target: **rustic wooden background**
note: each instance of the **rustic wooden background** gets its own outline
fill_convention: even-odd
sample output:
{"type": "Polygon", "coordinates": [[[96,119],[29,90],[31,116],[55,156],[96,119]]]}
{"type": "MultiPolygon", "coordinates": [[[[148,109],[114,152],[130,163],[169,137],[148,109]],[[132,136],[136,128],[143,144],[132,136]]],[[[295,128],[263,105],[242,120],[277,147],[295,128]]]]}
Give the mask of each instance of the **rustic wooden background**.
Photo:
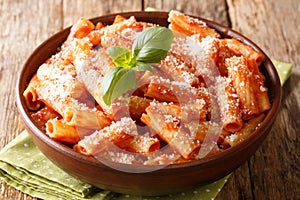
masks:
{"type": "MultiPolygon", "coordinates": [[[[283,98],[280,112],[277,118],[273,129],[261,147],[251,159],[234,172],[216,199],[241,199],[296,199],[300,199],[299,162],[299,142],[300,122],[299,118],[300,88],[299,80],[300,76],[300,0],[294,0],[174,0],[48,0],[0,0],[0,105],[0,148],[2,148],[24,129],[17,112],[14,101],[14,90],[18,72],[26,59],[37,45],[56,32],[72,24],[81,16],[89,18],[110,13],[126,11],[139,11],[151,6],[160,10],[168,11],[172,9],[214,20],[225,25],[229,26],[245,35],[258,44],[271,58],[286,62],[293,63],[294,67],[290,78],[283,87],[283,98]]],[[[35,199],[18,191],[1,181],[0,186],[0,199],[11,200],[32,200],[35,199]]]]}

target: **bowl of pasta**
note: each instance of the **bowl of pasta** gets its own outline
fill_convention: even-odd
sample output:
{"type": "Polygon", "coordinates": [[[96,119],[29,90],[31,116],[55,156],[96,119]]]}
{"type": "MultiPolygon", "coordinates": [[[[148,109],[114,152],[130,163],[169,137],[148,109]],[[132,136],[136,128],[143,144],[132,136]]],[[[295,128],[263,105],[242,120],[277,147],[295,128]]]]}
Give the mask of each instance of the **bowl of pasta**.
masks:
{"type": "Polygon", "coordinates": [[[112,14],[91,19],[80,18],[74,25],[59,32],[42,43],[29,57],[22,68],[17,85],[17,107],[27,129],[38,148],[53,162],[68,173],[99,188],[127,194],[152,195],[160,195],[178,192],[217,180],[229,174],[249,159],[261,145],[274,123],[281,102],[281,86],[276,70],[267,55],[254,43],[242,35],[229,28],[212,21],[174,11],[168,12],[132,12],[112,14]]]}

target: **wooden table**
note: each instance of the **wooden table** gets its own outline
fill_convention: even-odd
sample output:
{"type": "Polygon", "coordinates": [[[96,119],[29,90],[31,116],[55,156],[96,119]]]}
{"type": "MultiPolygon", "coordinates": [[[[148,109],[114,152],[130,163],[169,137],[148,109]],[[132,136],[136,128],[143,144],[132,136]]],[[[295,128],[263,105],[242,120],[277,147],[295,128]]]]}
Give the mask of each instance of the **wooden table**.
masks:
{"type": "MultiPolygon", "coordinates": [[[[2,148],[24,129],[16,108],[14,100],[15,94],[14,90],[18,73],[26,59],[37,45],[56,32],[72,24],[81,16],[89,18],[110,13],[125,11],[139,11],[149,7],[154,7],[160,10],[168,11],[172,9],[214,20],[225,25],[229,26],[245,35],[255,42],[272,58],[282,61],[293,63],[294,67],[290,78],[283,87],[283,97],[280,112],[276,120],[274,127],[263,144],[249,161],[236,170],[216,199],[300,199],[299,141],[300,123],[299,117],[300,103],[300,27],[300,0],[294,0],[178,0],[174,1],[170,0],[46,0],[0,0],[0,95],[0,148],[2,148]]],[[[0,199],[12,200],[21,199],[32,200],[33,198],[18,191],[1,181],[0,199]]]]}

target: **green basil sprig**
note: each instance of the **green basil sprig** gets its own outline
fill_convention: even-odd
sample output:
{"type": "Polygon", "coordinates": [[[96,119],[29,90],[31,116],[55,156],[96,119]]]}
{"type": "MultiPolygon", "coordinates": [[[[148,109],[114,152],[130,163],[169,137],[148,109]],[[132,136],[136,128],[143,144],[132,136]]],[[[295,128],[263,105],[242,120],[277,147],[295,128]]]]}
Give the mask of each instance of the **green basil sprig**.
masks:
{"type": "Polygon", "coordinates": [[[108,72],[104,77],[102,81],[100,91],[102,95],[104,101],[108,106],[115,99],[119,97],[126,92],[136,87],[136,81],[135,72],[140,71],[145,71],[147,70],[153,72],[151,64],[157,63],[165,57],[171,47],[174,36],[171,30],[165,27],[155,26],[154,27],[148,28],[139,33],[137,37],[134,42],[131,50],[127,48],[119,46],[109,47],[107,50],[114,63],[116,66],[108,71],[108,72]]]}

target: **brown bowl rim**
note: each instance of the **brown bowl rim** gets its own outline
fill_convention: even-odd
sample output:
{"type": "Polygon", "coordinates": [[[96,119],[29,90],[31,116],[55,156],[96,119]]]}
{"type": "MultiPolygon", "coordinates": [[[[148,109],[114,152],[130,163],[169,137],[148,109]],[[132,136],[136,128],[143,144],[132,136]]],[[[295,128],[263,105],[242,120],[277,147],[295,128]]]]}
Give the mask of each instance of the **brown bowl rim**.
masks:
{"type": "MultiPolygon", "coordinates": [[[[203,165],[214,160],[218,160],[230,155],[235,152],[238,152],[248,146],[249,146],[259,140],[266,130],[270,129],[274,122],[280,107],[282,94],[280,82],[278,74],[272,62],[265,52],[253,42],[245,36],[226,26],[210,20],[201,17],[190,15],[203,21],[209,26],[215,29],[224,37],[233,37],[254,48],[254,49],[263,53],[265,57],[263,66],[270,76],[270,79],[273,80],[275,89],[272,90],[275,91],[272,98],[272,106],[260,126],[244,140],[238,143],[237,145],[215,154],[202,158],[202,159],[189,162],[171,164],[159,170],[166,170],[198,166],[203,165]]],[[[113,168],[109,167],[92,157],[81,154],[66,146],[50,138],[33,123],[25,104],[24,99],[22,94],[26,86],[22,85],[25,79],[24,74],[28,73],[27,68],[31,61],[37,55],[39,50],[45,48],[51,42],[56,42],[64,34],[66,38],[71,26],[70,26],[59,31],[52,35],[35,48],[35,49],[26,60],[20,71],[16,86],[16,104],[19,112],[24,122],[30,130],[32,132],[41,140],[46,143],[52,148],[63,153],[68,156],[94,166],[106,168],[114,170],[113,168]]],[[[134,11],[132,12],[126,12],[114,13],[89,19],[94,23],[102,19],[108,19],[112,20],[117,15],[121,15],[127,17],[134,16],[138,19],[140,17],[144,17],[145,13],[149,14],[153,18],[159,16],[163,16],[162,19],[166,20],[169,12],[158,11],[152,12],[134,11]]],[[[38,67],[37,65],[35,72],[31,72],[33,76],[38,67]]],[[[140,166],[147,167],[146,165],[142,165],[140,166]]],[[[53,50],[53,53],[57,50],[53,50]]]]}

